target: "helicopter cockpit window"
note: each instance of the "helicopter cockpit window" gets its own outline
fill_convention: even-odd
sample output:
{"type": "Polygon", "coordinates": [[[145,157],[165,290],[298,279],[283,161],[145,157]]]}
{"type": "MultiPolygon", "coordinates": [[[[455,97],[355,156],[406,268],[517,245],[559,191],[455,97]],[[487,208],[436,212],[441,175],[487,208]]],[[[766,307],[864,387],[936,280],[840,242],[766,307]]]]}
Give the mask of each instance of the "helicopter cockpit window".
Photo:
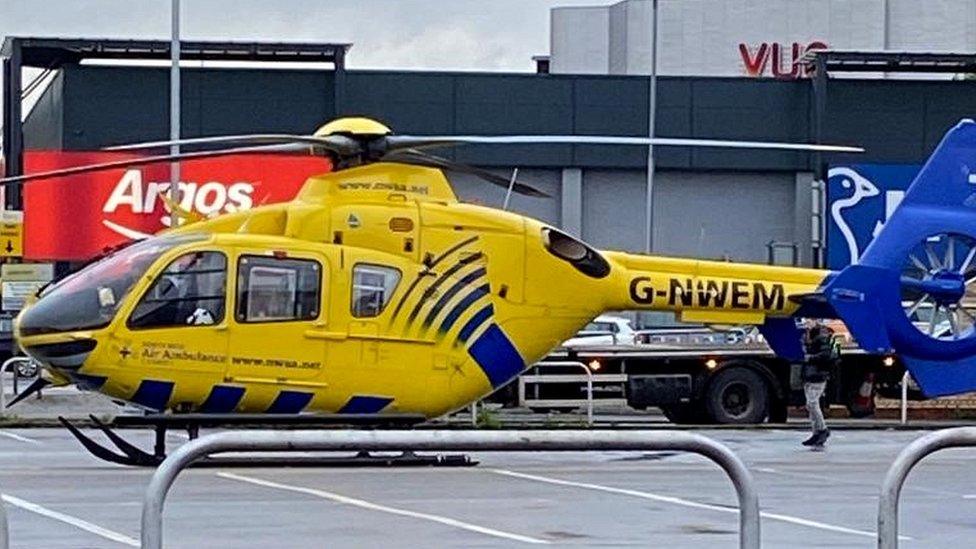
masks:
{"type": "Polygon", "coordinates": [[[352,311],[354,318],[375,317],[380,315],[394,292],[401,277],[400,271],[394,268],[370,264],[357,264],[353,270],[352,311]]]}
{"type": "Polygon", "coordinates": [[[150,266],[166,252],[176,246],[203,239],[203,236],[193,234],[155,237],[131,244],[89,265],[77,272],[48,287],[40,294],[42,298],[36,304],[25,311],[20,320],[20,330],[23,335],[33,335],[87,329],[97,329],[108,325],[132,289],[150,266]]]}
{"type": "Polygon", "coordinates": [[[246,256],[239,260],[237,288],[237,308],[236,317],[238,322],[267,322],[297,320],[311,320],[317,318],[319,313],[321,278],[321,265],[314,260],[294,259],[282,259],[259,256],[246,256]]]}
{"type": "Polygon", "coordinates": [[[157,278],[130,315],[127,325],[131,328],[156,328],[182,326],[212,325],[220,323],[224,319],[227,258],[220,252],[198,251],[185,254],[172,261],[157,278]]]}

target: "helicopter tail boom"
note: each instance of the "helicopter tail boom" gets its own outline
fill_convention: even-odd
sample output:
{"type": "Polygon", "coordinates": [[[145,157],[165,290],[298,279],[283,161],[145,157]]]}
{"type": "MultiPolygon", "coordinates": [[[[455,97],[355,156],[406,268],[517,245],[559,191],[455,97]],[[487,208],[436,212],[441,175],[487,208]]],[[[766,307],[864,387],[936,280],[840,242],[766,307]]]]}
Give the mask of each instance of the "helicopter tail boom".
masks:
{"type": "Polygon", "coordinates": [[[618,289],[607,309],[612,310],[643,309],[675,312],[679,321],[711,325],[756,325],[777,355],[790,360],[803,360],[802,335],[794,316],[835,317],[830,307],[817,306],[818,291],[832,274],[821,270],[745,263],[737,263],[648,256],[608,252],[606,257],[622,267],[624,292],[618,289]]]}
{"type": "Polygon", "coordinates": [[[606,258],[622,267],[624,292],[617,291],[608,308],[674,311],[682,321],[709,324],[764,324],[768,318],[790,316],[798,310],[799,304],[793,297],[814,292],[829,274],[825,271],[787,267],[637,255],[609,251],[606,258]]]}

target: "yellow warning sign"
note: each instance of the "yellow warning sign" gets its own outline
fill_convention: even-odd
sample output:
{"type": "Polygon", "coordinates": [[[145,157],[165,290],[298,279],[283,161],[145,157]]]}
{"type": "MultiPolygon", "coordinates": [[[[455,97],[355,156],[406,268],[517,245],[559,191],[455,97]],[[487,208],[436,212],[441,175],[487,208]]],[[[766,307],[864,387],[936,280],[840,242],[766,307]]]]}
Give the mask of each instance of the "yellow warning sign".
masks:
{"type": "Polygon", "coordinates": [[[23,257],[23,211],[4,210],[0,212],[0,257],[23,257]]]}

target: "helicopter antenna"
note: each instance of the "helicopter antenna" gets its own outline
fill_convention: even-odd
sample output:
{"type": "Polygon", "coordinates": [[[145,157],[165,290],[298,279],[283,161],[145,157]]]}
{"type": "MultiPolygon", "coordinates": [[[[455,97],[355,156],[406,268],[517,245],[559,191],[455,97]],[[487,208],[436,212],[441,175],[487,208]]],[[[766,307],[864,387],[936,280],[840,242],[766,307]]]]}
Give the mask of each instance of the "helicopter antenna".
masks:
{"type": "Polygon", "coordinates": [[[510,200],[516,180],[518,172],[518,168],[517,167],[513,169],[512,177],[511,176],[503,204],[503,210],[507,210],[509,205],[510,200]]]}

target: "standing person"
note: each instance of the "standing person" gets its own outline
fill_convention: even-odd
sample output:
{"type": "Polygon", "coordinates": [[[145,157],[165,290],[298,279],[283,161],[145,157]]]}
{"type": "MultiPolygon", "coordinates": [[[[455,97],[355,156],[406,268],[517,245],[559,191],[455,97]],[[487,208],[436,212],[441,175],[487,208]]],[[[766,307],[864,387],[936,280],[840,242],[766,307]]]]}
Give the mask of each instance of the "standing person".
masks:
{"type": "Polygon", "coordinates": [[[802,376],[806,405],[811,423],[812,435],[801,445],[812,447],[822,447],[830,435],[819,403],[824,391],[831,371],[839,359],[838,349],[831,330],[818,321],[813,321],[808,327],[805,337],[806,360],[802,369],[802,376]]]}

